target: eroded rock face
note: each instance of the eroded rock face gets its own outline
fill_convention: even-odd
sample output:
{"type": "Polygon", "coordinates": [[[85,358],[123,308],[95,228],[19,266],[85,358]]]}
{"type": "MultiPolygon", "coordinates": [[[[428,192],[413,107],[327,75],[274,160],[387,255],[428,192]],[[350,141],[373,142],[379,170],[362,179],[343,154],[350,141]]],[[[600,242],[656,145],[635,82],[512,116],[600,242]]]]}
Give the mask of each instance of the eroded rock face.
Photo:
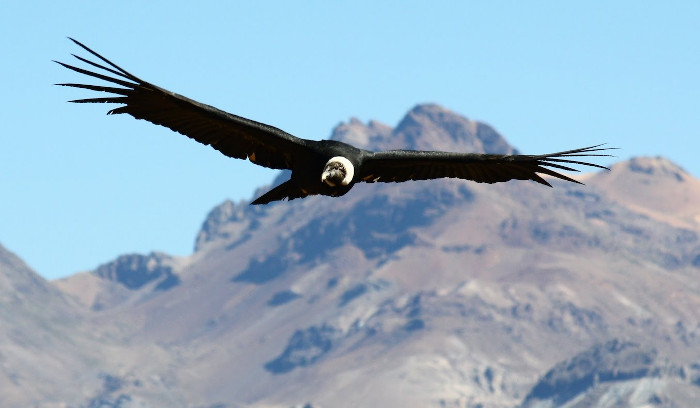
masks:
{"type": "Polygon", "coordinates": [[[180,279],[173,271],[172,257],[162,253],[152,253],[148,255],[142,255],[136,254],[119,256],[115,261],[102,265],[95,270],[94,274],[102,278],[119,284],[128,289],[133,290],[139,289],[152,282],[159,281],[154,290],[168,290],[179,284],[180,279]]]}
{"type": "Polygon", "coordinates": [[[652,348],[645,348],[636,343],[616,340],[597,345],[579,354],[568,360],[558,364],[543,376],[526,397],[523,405],[527,406],[537,400],[551,400],[555,406],[561,406],[575,397],[588,391],[593,387],[605,382],[622,381],[642,378],[651,374],[657,359],[657,351],[652,348]]]}
{"type": "Polygon", "coordinates": [[[571,358],[556,365],[542,377],[526,396],[521,408],[550,407],[565,406],[569,407],[606,406],[634,407],[639,406],[691,406],[700,394],[700,387],[695,380],[700,373],[697,364],[683,365],[671,363],[666,358],[660,357],[656,349],[633,342],[616,339],[595,346],[571,358]]]}
{"type": "Polygon", "coordinates": [[[265,364],[265,369],[270,372],[276,374],[283,374],[293,370],[299,367],[304,367],[313,364],[330,351],[333,345],[334,338],[340,336],[340,330],[331,326],[325,324],[319,327],[313,326],[302,330],[298,330],[291,336],[285,349],[278,357],[265,364]]]}

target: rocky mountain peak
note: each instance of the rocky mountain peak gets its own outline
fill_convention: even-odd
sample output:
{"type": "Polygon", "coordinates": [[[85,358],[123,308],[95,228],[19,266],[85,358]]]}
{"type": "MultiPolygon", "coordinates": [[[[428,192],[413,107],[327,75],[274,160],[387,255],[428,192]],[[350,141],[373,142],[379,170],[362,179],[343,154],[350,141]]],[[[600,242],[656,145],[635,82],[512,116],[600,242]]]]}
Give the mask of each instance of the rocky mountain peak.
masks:
{"type": "Polygon", "coordinates": [[[391,144],[386,148],[401,149],[430,150],[511,154],[516,152],[499,133],[490,126],[480,122],[470,120],[439,105],[433,104],[422,104],[416,106],[407,113],[394,130],[391,144]]]}
{"type": "Polygon", "coordinates": [[[195,251],[199,251],[204,247],[206,243],[213,241],[220,238],[228,238],[231,234],[221,228],[225,225],[242,219],[244,210],[244,205],[237,205],[230,200],[226,200],[212,209],[207,216],[197,236],[195,244],[195,251]]]}
{"type": "Polygon", "coordinates": [[[644,176],[653,176],[670,177],[680,182],[685,180],[689,174],[680,166],[668,159],[660,156],[654,157],[634,157],[627,161],[619,163],[614,166],[615,170],[623,172],[634,173],[644,176]]]}
{"type": "Polygon", "coordinates": [[[120,256],[115,260],[109,263],[99,266],[93,273],[99,277],[119,284],[130,290],[138,289],[151,282],[156,281],[160,281],[154,290],[167,290],[179,284],[179,277],[173,272],[174,268],[174,259],[169,255],[162,253],[153,252],[147,255],[133,254],[120,256]]]}
{"type": "Polygon", "coordinates": [[[700,224],[700,181],[689,174],[680,166],[666,158],[658,157],[635,157],[625,161],[619,162],[611,166],[611,171],[597,173],[590,178],[590,182],[601,188],[613,199],[645,215],[679,227],[694,229],[700,224]]]}
{"type": "Polygon", "coordinates": [[[408,149],[419,150],[434,150],[499,153],[507,154],[516,152],[498,132],[490,126],[480,122],[472,121],[437,104],[420,104],[411,109],[401,120],[395,129],[376,121],[369,121],[366,125],[356,118],[351,118],[349,122],[337,125],[332,132],[331,139],[342,141],[370,150],[408,149]]]}
{"type": "Polygon", "coordinates": [[[392,128],[377,121],[371,120],[366,124],[362,123],[359,119],[353,117],[347,123],[343,122],[339,123],[332,131],[330,139],[344,142],[361,148],[372,149],[379,145],[383,139],[389,139],[391,136],[392,128]]]}

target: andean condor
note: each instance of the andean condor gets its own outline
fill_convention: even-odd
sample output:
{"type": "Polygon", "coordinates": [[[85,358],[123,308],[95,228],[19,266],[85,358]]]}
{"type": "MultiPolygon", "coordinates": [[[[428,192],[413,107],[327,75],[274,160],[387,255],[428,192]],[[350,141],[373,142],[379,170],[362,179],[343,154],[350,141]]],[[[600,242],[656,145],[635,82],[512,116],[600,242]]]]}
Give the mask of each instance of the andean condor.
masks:
{"type": "Polygon", "coordinates": [[[343,142],[328,140],[317,141],[298,138],[275,127],[225,112],[161,88],[132,75],[81,43],[71,38],[75,43],[107,65],[103,65],[73,54],[75,58],[104,72],[95,72],[56,61],[68,69],[115,84],[119,87],[69,83],[56,84],[113,94],[105,97],[71,100],[77,103],[114,103],[123,105],[109,111],[108,114],[127,114],[168,128],[214,148],[229,157],[249,160],[258,165],[274,169],[291,169],[291,178],[253,201],[252,204],[265,204],[278,200],[301,198],[311,195],[343,196],[358,182],[397,182],[443,178],[458,178],[483,183],[505,182],[512,179],[531,180],[552,187],[538,173],[544,174],[575,183],[579,182],[553,170],[577,171],[569,166],[574,164],[607,169],[606,167],[569,158],[576,157],[609,156],[600,152],[608,149],[599,145],[542,155],[505,155],[427,151],[395,150],[375,152],[357,148],[343,142]]]}

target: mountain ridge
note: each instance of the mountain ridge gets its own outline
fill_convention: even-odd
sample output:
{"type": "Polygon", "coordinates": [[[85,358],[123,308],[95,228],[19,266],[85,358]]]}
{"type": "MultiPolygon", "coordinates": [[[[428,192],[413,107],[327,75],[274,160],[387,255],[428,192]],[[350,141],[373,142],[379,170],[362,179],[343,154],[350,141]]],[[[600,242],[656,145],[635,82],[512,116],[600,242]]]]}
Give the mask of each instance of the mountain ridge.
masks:
{"type": "MultiPolygon", "coordinates": [[[[309,403],[322,406],[399,406],[510,407],[559,401],[590,401],[620,388],[581,387],[571,396],[535,392],[539,384],[568,381],[561,362],[591,361],[575,357],[608,343],[633,338],[641,351],[652,349],[672,367],[690,367],[700,360],[700,287],[695,278],[700,268],[700,228],[691,209],[700,207],[700,196],[693,192],[696,179],[660,159],[639,158],[614,164],[611,171],[582,175],[585,186],[553,180],[553,190],[527,181],[485,185],[450,179],[399,184],[359,185],[343,198],[314,197],[260,207],[226,201],[211,210],[196,237],[194,254],[179,260],[160,254],[122,256],[93,271],[52,283],[72,296],[95,290],[76,303],[83,337],[92,332],[107,344],[90,344],[93,353],[112,356],[93,367],[77,370],[92,381],[73,399],[62,397],[72,406],[133,404],[214,407],[265,406],[285,407],[309,403]],[[657,216],[665,210],[656,192],[672,195],[688,192],[678,215],[657,216]],[[159,291],[156,286],[174,275],[179,283],[159,291]]],[[[471,121],[433,104],[414,108],[396,128],[353,120],[335,127],[334,136],[390,149],[396,140],[417,146],[495,146],[512,149],[502,137],[494,137],[471,121]]],[[[668,406],[674,395],[691,395],[700,387],[688,377],[668,377],[668,387],[649,396],[650,406],[668,406]]],[[[624,393],[620,407],[638,401],[624,393]]],[[[617,362],[616,347],[606,347],[617,362]]],[[[646,381],[641,375],[629,381],[646,381]]]]}

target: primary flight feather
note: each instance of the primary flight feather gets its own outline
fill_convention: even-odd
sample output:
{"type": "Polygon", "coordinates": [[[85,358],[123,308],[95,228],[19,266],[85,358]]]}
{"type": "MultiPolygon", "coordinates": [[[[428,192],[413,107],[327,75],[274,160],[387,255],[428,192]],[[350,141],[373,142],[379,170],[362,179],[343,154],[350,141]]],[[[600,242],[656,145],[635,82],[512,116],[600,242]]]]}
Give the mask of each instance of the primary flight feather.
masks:
{"type": "Polygon", "coordinates": [[[539,173],[575,183],[579,182],[555,170],[576,171],[571,165],[581,165],[607,169],[603,166],[575,159],[579,157],[610,156],[601,152],[607,150],[599,145],[542,155],[504,155],[430,151],[395,150],[375,152],[358,148],[342,142],[329,140],[315,141],[296,137],[275,127],[222,111],[151,84],[131,74],[76,40],[70,39],[102,62],[95,62],[73,54],[79,60],[97,69],[97,72],[60,62],[56,63],[79,73],[112,83],[118,87],[72,83],[62,83],[58,85],[109,93],[110,96],[71,100],[76,103],[114,103],[122,105],[109,111],[108,114],[127,114],[168,128],[214,148],[229,157],[249,160],[254,163],[268,168],[292,170],[290,179],[253,201],[252,204],[264,204],[278,200],[301,198],[311,195],[343,196],[358,182],[397,182],[443,178],[458,178],[483,183],[503,182],[514,179],[534,181],[552,187],[539,173]]]}

